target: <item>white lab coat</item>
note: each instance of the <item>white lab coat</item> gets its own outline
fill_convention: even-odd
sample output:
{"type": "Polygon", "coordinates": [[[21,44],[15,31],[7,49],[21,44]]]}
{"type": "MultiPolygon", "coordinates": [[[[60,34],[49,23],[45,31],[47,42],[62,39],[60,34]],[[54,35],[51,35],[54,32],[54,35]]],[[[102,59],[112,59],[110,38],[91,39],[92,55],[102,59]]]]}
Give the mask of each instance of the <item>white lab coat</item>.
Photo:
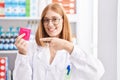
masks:
{"type": "Polygon", "coordinates": [[[70,56],[67,51],[63,50],[61,50],[57,51],[56,55],[52,63],[50,65],[49,63],[50,55],[49,48],[45,47],[42,47],[38,46],[34,43],[30,43],[29,46],[27,55],[25,55],[17,54],[16,60],[15,63],[15,67],[13,73],[13,80],[65,80],[65,78],[67,74],[67,69],[66,69],[69,64],[71,69],[70,72],[69,76],[71,79],[69,80],[100,80],[104,72],[104,68],[101,62],[96,58],[90,54],[88,52],[88,54],[81,50],[79,46],[74,45],[74,48],[70,56]]]}

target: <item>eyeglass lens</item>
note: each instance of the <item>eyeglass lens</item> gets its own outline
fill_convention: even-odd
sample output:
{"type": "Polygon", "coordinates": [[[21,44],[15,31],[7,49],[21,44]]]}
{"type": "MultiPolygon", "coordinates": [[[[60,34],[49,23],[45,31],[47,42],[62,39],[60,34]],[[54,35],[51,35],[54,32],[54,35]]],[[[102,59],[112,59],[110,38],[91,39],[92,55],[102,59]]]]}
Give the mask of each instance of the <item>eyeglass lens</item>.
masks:
{"type": "Polygon", "coordinates": [[[50,21],[55,25],[59,24],[60,20],[60,18],[54,18],[50,19],[48,18],[44,18],[43,20],[44,24],[48,25],[50,21]]]}

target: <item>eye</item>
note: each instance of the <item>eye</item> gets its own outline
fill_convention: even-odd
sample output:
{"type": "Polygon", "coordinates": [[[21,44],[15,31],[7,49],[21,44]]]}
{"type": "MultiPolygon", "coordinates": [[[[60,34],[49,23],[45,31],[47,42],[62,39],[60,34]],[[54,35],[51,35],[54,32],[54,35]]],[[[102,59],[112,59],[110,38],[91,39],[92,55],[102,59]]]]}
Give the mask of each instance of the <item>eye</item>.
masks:
{"type": "Polygon", "coordinates": [[[51,19],[54,21],[55,21],[58,19],[56,18],[51,19]]]}
{"type": "Polygon", "coordinates": [[[46,18],[42,20],[45,22],[49,22],[49,19],[46,18]]]}
{"type": "Polygon", "coordinates": [[[51,20],[55,21],[60,20],[58,18],[54,18],[51,20]]]}

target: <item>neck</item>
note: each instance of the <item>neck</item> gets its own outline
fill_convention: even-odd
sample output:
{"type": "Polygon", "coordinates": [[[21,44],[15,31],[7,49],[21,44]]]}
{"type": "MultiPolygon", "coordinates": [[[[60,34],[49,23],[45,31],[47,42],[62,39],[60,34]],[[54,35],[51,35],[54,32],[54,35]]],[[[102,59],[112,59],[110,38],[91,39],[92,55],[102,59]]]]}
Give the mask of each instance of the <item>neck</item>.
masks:
{"type": "Polygon", "coordinates": [[[50,48],[50,65],[52,63],[54,59],[56,54],[56,50],[54,50],[51,46],[50,48]]]}

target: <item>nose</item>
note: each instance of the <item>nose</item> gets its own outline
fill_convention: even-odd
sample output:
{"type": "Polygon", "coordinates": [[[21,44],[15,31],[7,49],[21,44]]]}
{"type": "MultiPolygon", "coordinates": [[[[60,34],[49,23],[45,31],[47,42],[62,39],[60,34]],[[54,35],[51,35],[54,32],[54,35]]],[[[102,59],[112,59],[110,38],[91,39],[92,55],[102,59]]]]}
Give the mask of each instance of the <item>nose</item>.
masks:
{"type": "Polygon", "coordinates": [[[53,25],[53,21],[50,19],[48,23],[49,26],[53,25]]]}

